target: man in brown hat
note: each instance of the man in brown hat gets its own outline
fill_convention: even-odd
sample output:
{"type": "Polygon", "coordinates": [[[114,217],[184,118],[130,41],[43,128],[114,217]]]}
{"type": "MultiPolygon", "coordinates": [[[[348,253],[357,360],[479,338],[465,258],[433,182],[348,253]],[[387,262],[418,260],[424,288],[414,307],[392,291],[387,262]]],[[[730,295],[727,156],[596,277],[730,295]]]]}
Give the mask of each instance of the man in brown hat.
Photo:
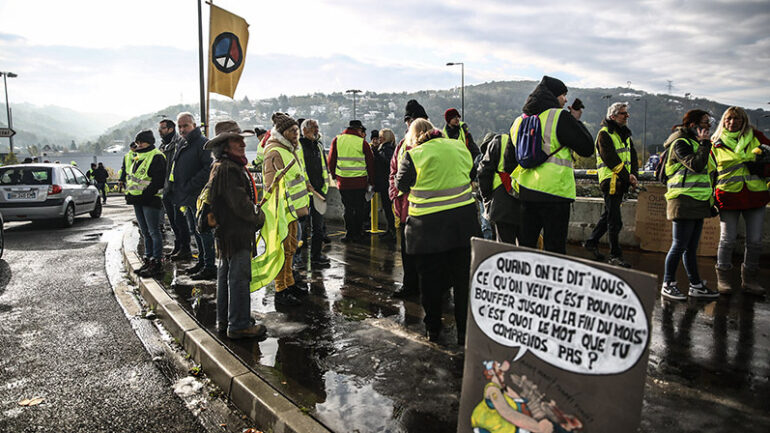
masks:
{"type": "Polygon", "coordinates": [[[226,331],[228,338],[261,338],[266,334],[265,325],[254,325],[250,315],[250,299],[251,261],[252,251],[256,250],[255,235],[264,219],[257,206],[256,186],[250,174],[246,168],[248,161],[245,155],[245,146],[244,137],[253,136],[253,131],[242,131],[236,122],[229,120],[216,123],[215,129],[216,136],[207,142],[203,148],[211,151],[214,158],[210,173],[208,199],[215,226],[214,236],[217,244],[217,290],[216,295],[217,315],[217,328],[221,333],[226,331]]]}

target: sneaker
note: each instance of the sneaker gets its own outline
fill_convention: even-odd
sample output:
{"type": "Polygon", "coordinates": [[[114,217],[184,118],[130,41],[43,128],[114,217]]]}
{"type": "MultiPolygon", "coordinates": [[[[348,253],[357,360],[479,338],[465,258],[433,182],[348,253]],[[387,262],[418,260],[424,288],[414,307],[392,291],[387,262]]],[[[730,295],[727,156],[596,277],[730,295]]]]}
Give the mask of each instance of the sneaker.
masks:
{"type": "Polygon", "coordinates": [[[184,273],[188,275],[193,275],[199,272],[204,268],[204,264],[202,262],[198,262],[197,264],[192,267],[188,268],[184,270],[184,273]]]}
{"type": "Polygon", "coordinates": [[[696,298],[719,298],[719,292],[715,290],[711,289],[706,286],[706,281],[702,280],[698,285],[689,284],[689,296],[696,298]]]}
{"type": "Polygon", "coordinates": [[[631,265],[625,261],[622,257],[618,256],[610,256],[610,257],[607,262],[608,264],[621,267],[627,268],[631,268],[631,265]]]}
{"type": "Polygon", "coordinates": [[[191,280],[212,280],[216,279],[217,275],[217,267],[203,267],[200,271],[190,276],[191,280]]]}
{"type": "Polygon", "coordinates": [[[668,282],[664,283],[661,291],[661,296],[669,299],[676,300],[686,300],[687,296],[680,291],[677,286],[675,282],[668,282]]]}
{"type": "Polygon", "coordinates": [[[603,261],[605,260],[605,256],[600,252],[597,245],[591,242],[587,241],[583,243],[583,245],[585,249],[589,252],[593,254],[595,260],[599,261],[603,261]]]}
{"type": "Polygon", "coordinates": [[[275,297],[275,304],[285,306],[296,306],[301,304],[301,301],[291,294],[291,292],[288,288],[281,291],[276,292],[275,297]]]}
{"type": "Polygon", "coordinates": [[[259,338],[263,338],[266,334],[267,328],[263,325],[259,324],[248,328],[237,330],[227,330],[227,337],[231,339],[259,338]]]}

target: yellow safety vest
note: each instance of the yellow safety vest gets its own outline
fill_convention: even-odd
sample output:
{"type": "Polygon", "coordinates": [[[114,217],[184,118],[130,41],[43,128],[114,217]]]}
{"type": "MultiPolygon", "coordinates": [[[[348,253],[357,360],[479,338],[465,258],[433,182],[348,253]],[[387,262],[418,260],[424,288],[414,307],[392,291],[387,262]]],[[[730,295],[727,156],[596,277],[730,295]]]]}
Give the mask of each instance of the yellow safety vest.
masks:
{"type": "Polygon", "coordinates": [[[667,178],[667,191],[665,195],[666,199],[670,200],[682,195],[686,195],[701,201],[713,201],[713,188],[710,173],[716,168],[716,163],[711,154],[706,167],[703,172],[695,172],[687,168],[679,162],[673,162],[672,157],[674,147],[677,141],[684,140],[693,148],[693,152],[697,152],[699,145],[698,141],[686,138],[679,138],[670,145],[668,156],[665,167],[667,178]]]}
{"type": "Polygon", "coordinates": [[[716,189],[726,192],[740,192],[745,184],[750,191],[758,192],[767,190],[767,185],[762,177],[750,173],[745,163],[755,161],[757,156],[751,152],[761,145],[753,133],[750,129],[746,134],[737,141],[729,140],[726,136],[730,132],[724,132],[713,148],[711,149],[716,161],[717,176],[716,189]],[[730,141],[731,145],[726,144],[730,141]]]}
{"type": "Polygon", "coordinates": [[[598,133],[596,143],[597,147],[596,158],[596,166],[598,171],[598,175],[600,183],[604,180],[612,177],[613,173],[616,174],[622,170],[623,165],[630,174],[631,170],[631,158],[629,138],[624,141],[621,140],[620,135],[616,132],[610,133],[606,126],[600,129],[600,133],[603,131],[609,135],[613,142],[615,150],[621,161],[622,165],[621,167],[607,167],[604,163],[598,151],[598,133]]]}
{"type": "Polygon", "coordinates": [[[320,158],[322,162],[322,169],[323,181],[322,192],[325,197],[328,191],[329,180],[329,176],[327,163],[324,152],[324,148],[320,140],[317,144],[319,150],[320,158]]]}
{"type": "MultiPolygon", "coordinates": [[[[165,154],[156,148],[148,152],[136,152],[132,161],[128,161],[126,179],[126,193],[130,195],[141,195],[144,189],[148,187],[152,180],[148,173],[149,168],[155,156],[160,154],[165,160],[165,154]],[[134,168],[134,160],[139,164],[134,168]]],[[[162,197],[162,188],[154,195],[158,197],[162,197]]]]}
{"type": "MultiPolygon", "coordinates": [[[[463,127],[465,125],[464,122],[460,121],[459,124],[459,134],[457,139],[467,145],[467,143],[463,127]]],[[[443,130],[443,133],[446,138],[450,138],[447,132],[447,127],[445,126],[443,130]]]]}
{"type": "MultiPolygon", "coordinates": [[[[536,167],[527,169],[521,168],[516,178],[520,185],[529,189],[573,200],[576,198],[576,187],[573,170],[573,162],[569,148],[561,146],[557,138],[556,127],[563,110],[559,109],[548,109],[538,115],[541,125],[543,151],[549,154],[556,152],[544,162],[536,167]]],[[[510,137],[517,137],[518,131],[522,118],[518,117],[514,122],[510,130],[510,137]]]]}
{"type": "MultiPolygon", "coordinates": [[[[505,173],[504,162],[504,156],[510,140],[510,136],[507,134],[501,134],[501,142],[500,157],[496,172],[493,178],[493,191],[503,185],[501,173],[505,173]]],[[[523,168],[517,166],[512,173],[508,173],[511,178],[511,184],[513,195],[517,197],[519,192],[519,185],[516,178],[523,168]]],[[[514,147],[511,151],[515,151],[514,147]]]]}
{"type": "Polygon", "coordinates": [[[368,175],[363,147],[364,138],[350,134],[339,134],[336,139],[337,162],[336,171],[338,177],[348,178],[366,176],[368,175]]]}
{"type": "Polygon", "coordinates": [[[473,162],[470,153],[464,144],[458,140],[441,137],[430,140],[412,149],[407,151],[411,158],[417,174],[415,184],[411,189],[408,199],[410,216],[421,216],[452,209],[474,203],[470,180],[470,173],[473,162]]]}
{"type": "Polygon", "coordinates": [[[127,173],[131,165],[130,165],[133,160],[135,152],[131,151],[129,151],[126,155],[125,153],[123,167],[119,170],[118,177],[119,178],[123,177],[123,172],[125,166],[126,173],[127,173]]]}
{"type": "Polygon", "coordinates": [[[266,148],[265,155],[272,151],[277,151],[281,157],[283,163],[285,168],[293,159],[297,158],[297,162],[284,174],[284,179],[288,194],[288,222],[296,220],[296,209],[300,209],[309,205],[310,194],[307,188],[307,183],[304,166],[303,162],[299,160],[297,155],[280,145],[271,145],[266,148]]]}

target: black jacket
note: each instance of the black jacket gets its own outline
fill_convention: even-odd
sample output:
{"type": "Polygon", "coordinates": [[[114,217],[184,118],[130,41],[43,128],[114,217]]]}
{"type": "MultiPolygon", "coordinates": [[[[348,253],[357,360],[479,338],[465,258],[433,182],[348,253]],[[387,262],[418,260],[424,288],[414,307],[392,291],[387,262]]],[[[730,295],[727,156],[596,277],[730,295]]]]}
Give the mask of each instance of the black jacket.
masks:
{"type": "MultiPolygon", "coordinates": [[[[166,162],[164,156],[159,154],[153,158],[148,169],[148,174],[151,179],[150,184],[143,190],[141,195],[137,195],[125,194],[126,203],[130,205],[137,205],[161,208],[162,205],[161,198],[155,195],[159,191],[163,188],[164,179],[166,174],[166,162]]],[[[128,169],[129,173],[134,173],[140,165],[140,161],[138,160],[131,163],[128,169]]],[[[145,153],[155,149],[155,145],[150,145],[149,147],[136,151],[136,153],[145,153]]]]}
{"type": "Polygon", "coordinates": [[[506,150],[502,148],[502,135],[497,134],[489,143],[479,165],[477,177],[479,185],[479,190],[484,201],[488,219],[494,223],[502,223],[520,225],[520,204],[518,199],[510,195],[502,185],[493,190],[494,178],[498,171],[501,156],[504,160],[504,172],[511,173],[518,165],[515,153],[515,149],[509,139],[506,150]]]}
{"type": "Polygon", "coordinates": [[[375,149],[373,148],[375,171],[375,176],[374,191],[381,193],[388,194],[389,185],[390,163],[395,151],[395,143],[391,142],[386,143],[381,143],[379,147],[375,149]]]}
{"type": "Polygon", "coordinates": [[[322,158],[326,158],[321,152],[321,143],[317,140],[310,140],[303,136],[299,140],[302,147],[304,159],[305,168],[309,181],[312,186],[319,194],[323,195],[323,191],[324,177],[328,175],[324,174],[322,158]]]}
{"type": "MultiPolygon", "coordinates": [[[[609,133],[618,133],[622,141],[628,138],[630,147],[630,159],[631,170],[630,172],[624,167],[618,174],[619,181],[616,185],[616,195],[626,193],[630,185],[630,174],[638,177],[638,165],[637,154],[631,139],[631,130],[626,126],[621,126],[611,119],[603,119],[602,126],[607,126],[609,133]]],[[[622,162],[615,148],[614,142],[608,133],[601,131],[597,134],[596,144],[597,154],[600,156],[606,166],[611,169],[622,162]]],[[[611,179],[606,179],[599,184],[604,193],[609,193],[611,179]]]]}
{"type": "Polygon", "coordinates": [[[173,160],[174,180],[169,187],[172,203],[179,206],[189,206],[195,209],[197,198],[208,180],[212,161],[211,152],[202,148],[208,140],[202,134],[200,128],[196,128],[186,136],[180,147],[176,150],[173,160]]]}
{"type": "MultiPolygon", "coordinates": [[[[567,112],[560,114],[556,129],[558,142],[581,156],[587,157],[594,154],[594,143],[593,138],[582,122],[567,112]]],[[[557,97],[543,84],[539,84],[528,97],[522,109],[523,113],[529,115],[538,115],[546,110],[560,107],[557,97]]],[[[524,201],[547,202],[571,202],[572,200],[537,191],[530,190],[522,186],[520,190],[520,199],[524,201]]]]}
{"type": "MultiPolygon", "coordinates": [[[[167,165],[166,169],[167,173],[170,173],[173,161],[177,148],[183,146],[185,140],[182,136],[175,132],[162,137],[162,142],[158,149],[165,153],[167,165]]],[[[170,186],[169,182],[167,177],[164,184],[164,195],[170,194],[170,186]]]]}
{"type": "Polygon", "coordinates": [[[95,181],[99,183],[104,183],[108,180],[109,175],[107,171],[104,167],[99,168],[98,166],[95,170],[93,170],[92,176],[95,181]]]}

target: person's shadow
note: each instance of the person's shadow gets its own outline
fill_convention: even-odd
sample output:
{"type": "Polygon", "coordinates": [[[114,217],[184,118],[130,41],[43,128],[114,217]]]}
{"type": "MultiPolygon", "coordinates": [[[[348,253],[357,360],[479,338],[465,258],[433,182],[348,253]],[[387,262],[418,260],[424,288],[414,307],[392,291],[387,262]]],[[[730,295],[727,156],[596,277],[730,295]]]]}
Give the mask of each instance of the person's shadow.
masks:
{"type": "MultiPolygon", "coordinates": [[[[12,274],[11,269],[7,261],[3,259],[0,259],[0,297],[3,294],[7,286],[10,281],[12,274]]],[[[6,304],[0,303],[0,314],[9,311],[12,307],[6,304]]]]}

